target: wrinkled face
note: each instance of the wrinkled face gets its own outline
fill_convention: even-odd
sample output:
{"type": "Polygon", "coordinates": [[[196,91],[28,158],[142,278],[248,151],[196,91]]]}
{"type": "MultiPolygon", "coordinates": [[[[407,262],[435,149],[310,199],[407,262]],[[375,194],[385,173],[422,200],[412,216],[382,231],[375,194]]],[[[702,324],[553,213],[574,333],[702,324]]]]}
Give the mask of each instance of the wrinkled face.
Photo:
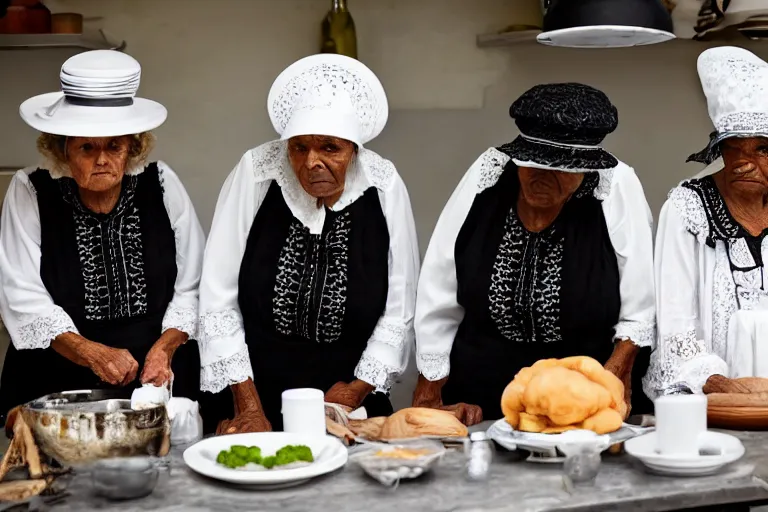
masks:
{"type": "Polygon", "coordinates": [[[305,191],[312,196],[319,199],[340,196],[344,188],[346,171],[351,160],[356,151],[355,143],[335,137],[312,135],[292,137],[288,143],[288,154],[291,165],[305,191]]]}
{"type": "Polygon", "coordinates": [[[768,193],[768,138],[760,137],[753,138],[732,138],[724,140],[721,144],[721,148],[724,164],[724,179],[729,187],[744,193],[756,193],[763,194],[768,193]]]}
{"type": "Polygon", "coordinates": [[[518,171],[520,186],[520,192],[523,199],[531,206],[539,208],[549,208],[564,204],[571,195],[576,192],[583,180],[583,174],[521,167],[518,171]]]}
{"type": "Polygon", "coordinates": [[[131,140],[129,135],[118,137],[71,137],[67,139],[66,148],[66,158],[73,177],[79,188],[94,192],[101,192],[109,190],[117,186],[121,183],[129,156],[131,140]]]}

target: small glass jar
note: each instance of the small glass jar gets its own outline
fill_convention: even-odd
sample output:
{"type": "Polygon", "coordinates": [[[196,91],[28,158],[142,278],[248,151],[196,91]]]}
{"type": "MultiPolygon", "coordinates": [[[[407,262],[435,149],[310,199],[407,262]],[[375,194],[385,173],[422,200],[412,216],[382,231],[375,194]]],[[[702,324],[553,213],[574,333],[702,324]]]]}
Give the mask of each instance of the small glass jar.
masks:
{"type": "Polygon", "coordinates": [[[471,481],[483,481],[487,480],[490,474],[495,448],[492,440],[487,436],[486,432],[473,432],[465,443],[465,454],[467,461],[464,473],[466,478],[471,481]]]}
{"type": "Polygon", "coordinates": [[[594,485],[595,481],[600,469],[601,463],[601,450],[593,445],[583,445],[575,448],[567,455],[563,464],[564,477],[567,485],[575,486],[590,485],[594,485]]]}
{"type": "Polygon", "coordinates": [[[562,442],[558,444],[558,450],[566,456],[563,464],[564,480],[566,487],[585,485],[593,485],[599,472],[601,463],[601,452],[608,448],[608,441],[603,437],[599,436],[593,432],[584,430],[575,430],[561,434],[562,442]]]}

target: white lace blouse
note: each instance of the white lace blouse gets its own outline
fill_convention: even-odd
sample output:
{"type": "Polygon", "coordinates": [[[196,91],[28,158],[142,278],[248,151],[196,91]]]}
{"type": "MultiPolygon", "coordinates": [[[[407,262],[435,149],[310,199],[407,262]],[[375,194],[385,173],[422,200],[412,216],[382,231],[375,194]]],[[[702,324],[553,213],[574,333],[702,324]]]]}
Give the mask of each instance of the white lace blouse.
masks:
{"type": "MultiPolygon", "coordinates": [[[[16,349],[40,349],[49,347],[54,338],[66,332],[78,332],[71,318],[62,308],[56,305],[43,284],[40,274],[41,248],[41,230],[37,196],[29,177],[38,167],[30,167],[17,172],[11,181],[3,204],[0,228],[0,313],[16,349]]],[[[198,287],[201,273],[205,237],[188,194],[175,172],[161,160],[157,165],[163,188],[163,199],[175,236],[177,273],[173,297],[166,310],[162,324],[163,332],[174,327],[194,338],[197,334],[198,287]]],[[[55,179],[65,175],[54,164],[42,168],[58,170],[50,173],[55,179]]],[[[142,167],[127,171],[128,175],[144,172],[142,167]]]]}
{"type": "Polygon", "coordinates": [[[750,238],[731,216],[710,175],[685,181],[671,191],[661,212],[656,244],[655,274],[657,293],[658,343],[652,355],[649,371],[644,380],[644,390],[649,397],[654,398],[678,386],[686,386],[695,392],[700,392],[707,379],[714,374],[729,376],[733,369],[727,364],[729,340],[729,331],[739,311],[768,310],[768,296],[764,284],[764,263],[768,255],[768,241],[764,238],[750,238]]]}
{"type": "MultiPolygon", "coordinates": [[[[434,231],[424,260],[419,283],[415,322],[417,346],[417,365],[421,374],[433,382],[450,374],[450,353],[459,327],[464,317],[464,311],[457,301],[457,284],[454,250],[457,238],[476,196],[484,190],[496,184],[510,157],[492,147],[481,155],[468,170],[445,206],[434,231]]],[[[641,184],[632,168],[621,162],[615,170],[600,171],[599,183],[593,193],[600,201],[619,266],[621,304],[619,321],[615,328],[616,339],[631,339],[637,346],[650,346],[653,342],[655,323],[652,251],[652,216],[641,184]]]]}
{"type": "MultiPolygon", "coordinates": [[[[253,376],[238,300],[238,280],[241,263],[251,226],[272,182],[277,182],[287,205],[294,216],[313,234],[322,233],[326,213],[324,208],[317,206],[317,200],[304,191],[290,166],[285,141],[273,141],[246,152],[224,183],[219,196],[205,254],[200,292],[201,354],[201,386],[204,391],[217,392],[230,385],[243,382],[253,376]]],[[[387,299],[385,311],[379,320],[355,370],[355,377],[374,386],[378,392],[387,392],[394,381],[405,369],[413,344],[413,323],[417,279],[419,270],[419,254],[414,221],[409,198],[405,185],[392,163],[369,150],[361,149],[347,171],[344,191],[331,210],[341,211],[359,198],[371,187],[376,187],[390,237],[387,299]]]]}

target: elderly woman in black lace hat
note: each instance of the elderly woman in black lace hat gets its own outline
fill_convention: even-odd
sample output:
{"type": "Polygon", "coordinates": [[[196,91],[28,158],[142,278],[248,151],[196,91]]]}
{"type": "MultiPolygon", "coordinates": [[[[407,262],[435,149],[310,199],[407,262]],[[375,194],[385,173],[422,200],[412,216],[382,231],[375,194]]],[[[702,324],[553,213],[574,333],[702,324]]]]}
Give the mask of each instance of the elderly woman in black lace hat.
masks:
{"type": "Polygon", "coordinates": [[[697,177],[684,181],[672,190],[661,212],[656,242],[656,278],[659,338],[645,382],[646,393],[650,396],[681,392],[701,393],[711,378],[768,377],[768,362],[764,341],[768,328],[768,291],[765,278],[765,263],[768,258],[768,116],[768,64],[747,50],[735,47],[718,47],[703,52],[698,61],[698,70],[715,130],[708,146],[687,160],[712,165],[697,177]]]}
{"type": "Polygon", "coordinates": [[[420,374],[413,405],[454,410],[466,424],[501,417],[500,399],[504,389],[519,370],[541,359],[582,355],[596,358],[625,383],[629,402],[634,362],[640,347],[651,346],[654,333],[654,311],[651,215],[636,173],[598,145],[617,125],[617,111],[603,92],[582,84],[537,85],[517,99],[509,110],[521,133],[513,142],[486,151],[468,170],[442,212],[430,242],[419,281],[416,314],[417,363],[420,374]]]}
{"type": "Polygon", "coordinates": [[[157,102],[136,97],[141,69],[136,59],[120,52],[101,50],[82,53],[67,60],[61,68],[61,91],[28,98],[19,109],[25,122],[40,132],[38,147],[44,158],[41,164],[18,171],[11,181],[3,205],[0,233],[0,313],[12,339],[3,367],[0,412],[49,393],[82,389],[125,388],[126,399],[139,382],[163,386],[174,377],[174,394],[193,399],[199,390],[199,353],[193,340],[197,329],[198,291],[205,237],[185,188],[167,164],[147,161],[154,139],[150,131],[164,123],[168,111],[157,102]]]}

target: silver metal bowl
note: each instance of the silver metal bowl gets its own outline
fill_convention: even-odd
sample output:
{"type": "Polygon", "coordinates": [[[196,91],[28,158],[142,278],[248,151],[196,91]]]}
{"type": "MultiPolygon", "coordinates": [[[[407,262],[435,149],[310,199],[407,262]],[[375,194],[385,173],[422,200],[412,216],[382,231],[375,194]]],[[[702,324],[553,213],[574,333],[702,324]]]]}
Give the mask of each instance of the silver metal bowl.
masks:
{"type": "Polygon", "coordinates": [[[36,441],[42,452],[65,466],[82,466],[97,460],[117,457],[148,456],[165,456],[170,448],[170,425],[164,405],[135,412],[130,406],[130,396],[126,397],[125,390],[85,390],[59,393],[45,396],[26,404],[20,411],[33,433],[36,441]]]}
{"type": "Polygon", "coordinates": [[[102,459],[90,466],[92,487],[95,494],[113,500],[125,500],[141,498],[151,494],[158,483],[160,471],[158,462],[149,457],[129,457],[121,458],[102,459]]]}

